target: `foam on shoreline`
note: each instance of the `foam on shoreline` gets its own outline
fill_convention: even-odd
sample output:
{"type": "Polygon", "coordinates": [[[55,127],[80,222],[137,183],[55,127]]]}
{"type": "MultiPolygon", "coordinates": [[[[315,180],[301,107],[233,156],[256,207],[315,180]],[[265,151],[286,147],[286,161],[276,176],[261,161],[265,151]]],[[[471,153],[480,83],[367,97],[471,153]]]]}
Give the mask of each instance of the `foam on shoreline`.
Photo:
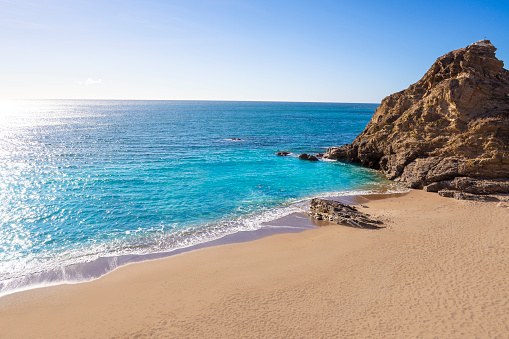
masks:
{"type": "Polygon", "coordinates": [[[290,205],[274,208],[263,212],[214,225],[206,225],[192,231],[188,231],[178,239],[168,242],[168,247],[159,250],[146,246],[133,246],[119,250],[121,254],[109,256],[105,255],[96,257],[91,260],[53,268],[0,281],[0,298],[7,295],[32,289],[67,284],[74,284],[93,281],[111,272],[120,267],[133,263],[164,258],[207,247],[250,241],[275,234],[282,233],[293,233],[325,225],[328,222],[318,221],[311,218],[304,212],[309,211],[309,200],[316,197],[333,199],[352,204],[356,204],[377,196],[391,197],[395,194],[408,192],[410,190],[394,185],[380,187],[380,189],[331,192],[314,195],[305,199],[299,200],[290,205]]]}

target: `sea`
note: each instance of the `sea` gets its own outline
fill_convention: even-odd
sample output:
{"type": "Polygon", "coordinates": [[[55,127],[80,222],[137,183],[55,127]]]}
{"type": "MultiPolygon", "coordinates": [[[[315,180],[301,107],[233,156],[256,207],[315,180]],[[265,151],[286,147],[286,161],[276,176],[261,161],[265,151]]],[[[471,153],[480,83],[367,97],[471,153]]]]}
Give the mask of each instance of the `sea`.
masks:
{"type": "Polygon", "coordinates": [[[303,210],[308,199],[316,197],[398,192],[401,188],[383,178],[378,172],[349,163],[323,160],[311,162],[298,159],[300,153],[324,153],[327,148],[350,142],[366,127],[378,104],[277,102],[183,101],[39,100],[0,102],[0,296],[36,287],[93,280],[125,264],[174,254],[241,232],[252,232],[262,229],[268,222],[303,210]],[[287,157],[275,156],[279,151],[291,152],[287,157]]]}

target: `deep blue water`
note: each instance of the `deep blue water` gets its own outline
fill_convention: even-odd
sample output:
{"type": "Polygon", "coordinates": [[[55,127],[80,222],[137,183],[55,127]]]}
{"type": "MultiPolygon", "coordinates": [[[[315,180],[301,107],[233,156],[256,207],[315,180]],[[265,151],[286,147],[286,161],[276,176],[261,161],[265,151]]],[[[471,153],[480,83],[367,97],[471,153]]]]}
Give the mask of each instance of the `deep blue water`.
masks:
{"type": "Polygon", "coordinates": [[[378,106],[372,104],[253,102],[156,101],[25,101],[2,105],[0,113],[0,282],[72,264],[94,260],[98,257],[164,251],[187,246],[234,232],[259,228],[261,222],[292,212],[290,205],[299,200],[326,193],[376,189],[385,182],[376,172],[340,162],[321,161],[314,163],[300,160],[296,157],[276,157],[275,152],[283,150],[296,154],[324,152],[326,147],[349,143],[363,130],[378,106]]]}

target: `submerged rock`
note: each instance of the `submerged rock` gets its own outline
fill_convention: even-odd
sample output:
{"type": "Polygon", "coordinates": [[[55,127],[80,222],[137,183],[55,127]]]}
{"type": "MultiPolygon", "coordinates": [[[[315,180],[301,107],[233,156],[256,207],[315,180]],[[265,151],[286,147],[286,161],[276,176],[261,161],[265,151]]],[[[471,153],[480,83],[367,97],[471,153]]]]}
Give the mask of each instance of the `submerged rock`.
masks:
{"type": "Polygon", "coordinates": [[[310,215],[319,220],[327,220],[353,227],[360,228],[376,229],[381,228],[382,222],[377,220],[372,219],[369,215],[358,211],[355,207],[335,201],[316,198],[310,200],[311,210],[310,215]]]}
{"type": "Polygon", "coordinates": [[[309,154],[304,153],[299,155],[299,159],[303,160],[314,161],[318,161],[318,158],[313,155],[309,155],[309,154]]]}
{"type": "Polygon", "coordinates": [[[363,132],[349,145],[328,149],[325,157],[353,162],[382,171],[387,178],[403,182],[410,188],[422,188],[434,192],[449,189],[475,194],[509,193],[509,71],[503,68],[504,64],[494,56],[496,49],[489,40],[484,40],[451,52],[437,59],[422,79],[405,90],[386,97],[363,132]]]}
{"type": "Polygon", "coordinates": [[[290,152],[284,151],[280,151],[282,152],[278,152],[277,151],[276,156],[286,156],[290,154],[290,152]]]}

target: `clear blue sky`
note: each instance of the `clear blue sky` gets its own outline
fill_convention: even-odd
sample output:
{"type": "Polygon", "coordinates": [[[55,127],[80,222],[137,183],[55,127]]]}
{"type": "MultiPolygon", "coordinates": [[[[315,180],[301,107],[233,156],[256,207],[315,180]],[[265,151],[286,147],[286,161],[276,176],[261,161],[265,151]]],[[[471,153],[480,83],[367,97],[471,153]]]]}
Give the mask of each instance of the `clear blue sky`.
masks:
{"type": "Polygon", "coordinates": [[[509,1],[366,1],[188,0],[64,0],[0,0],[0,98],[194,99],[356,102],[378,102],[389,94],[404,89],[421,77],[438,57],[448,52],[487,37],[498,48],[497,56],[509,65],[509,1]]]}

